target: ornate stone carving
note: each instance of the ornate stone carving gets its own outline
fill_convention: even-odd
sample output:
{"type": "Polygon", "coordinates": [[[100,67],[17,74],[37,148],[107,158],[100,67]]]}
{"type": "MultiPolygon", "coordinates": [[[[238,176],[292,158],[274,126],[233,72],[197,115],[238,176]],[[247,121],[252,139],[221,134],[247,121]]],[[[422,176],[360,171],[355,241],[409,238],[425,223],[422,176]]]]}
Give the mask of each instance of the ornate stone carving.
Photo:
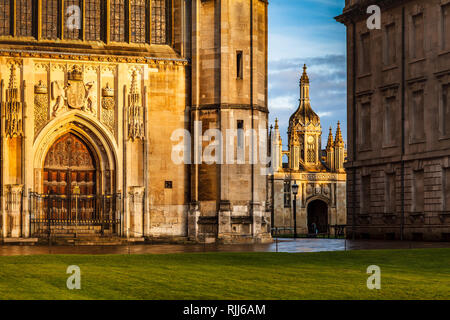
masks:
{"type": "Polygon", "coordinates": [[[315,187],[315,194],[319,194],[318,195],[322,193],[322,189],[321,185],[317,184],[315,187]]]}
{"type": "Polygon", "coordinates": [[[141,99],[137,83],[137,74],[135,69],[132,74],[131,86],[130,93],[128,99],[128,138],[133,141],[137,139],[144,139],[144,129],[143,108],[140,101],[141,99]]]}
{"type": "Polygon", "coordinates": [[[62,81],[54,81],[53,80],[51,89],[52,99],[56,101],[52,108],[53,111],[52,114],[54,117],[57,115],[58,111],[64,108],[66,100],[67,100],[66,95],[66,91],[68,87],[63,85],[62,81]]]}
{"type": "Polygon", "coordinates": [[[34,88],[34,132],[36,137],[43,127],[44,127],[48,120],[48,90],[46,85],[40,80],[38,84],[34,88]]]}
{"type": "Polygon", "coordinates": [[[323,193],[325,196],[329,196],[330,192],[330,188],[329,185],[325,185],[323,189],[323,193]]]}
{"type": "Polygon", "coordinates": [[[68,83],[65,87],[62,81],[56,81],[52,82],[52,99],[56,101],[53,107],[52,115],[55,117],[61,109],[62,110],[67,105],[68,108],[72,109],[85,111],[92,114],[95,114],[96,104],[96,97],[95,82],[93,81],[85,83],[84,85],[82,67],[75,65],[68,74],[68,83]]]}
{"type": "Polygon", "coordinates": [[[109,83],[107,83],[105,88],[102,89],[102,105],[101,120],[104,125],[114,134],[115,132],[115,104],[114,89],[113,89],[109,87],[109,83]]]}
{"type": "Polygon", "coordinates": [[[23,135],[22,126],[22,103],[19,98],[20,92],[16,79],[16,65],[12,63],[11,67],[11,71],[8,88],[6,90],[6,101],[4,102],[2,107],[5,112],[5,136],[11,138],[16,137],[20,137],[23,135]]]}

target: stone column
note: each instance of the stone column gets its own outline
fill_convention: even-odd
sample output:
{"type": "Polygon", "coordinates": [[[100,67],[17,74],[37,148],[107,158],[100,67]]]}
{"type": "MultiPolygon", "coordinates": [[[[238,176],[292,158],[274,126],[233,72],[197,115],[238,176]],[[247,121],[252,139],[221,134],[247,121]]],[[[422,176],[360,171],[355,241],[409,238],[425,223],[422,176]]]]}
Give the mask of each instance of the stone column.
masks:
{"type": "Polygon", "coordinates": [[[1,195],[1,212],[2,218],[1,216],[2,222],[1,221],[2,226],[2,238],[6,238],[7,234],[7,227],[6,229],[7,222],[6,199],[6,191],[5,189],[4,194],[1,195]]]}
{"type": "Polygon", "coordinates": [[[22,214],[22,199],[23,185],[6,185],[6,219],[4,219],[5,224],[4,227],[4,237],[9,237],[16,238],[21,236],[21,225],[23,217],[22,214]]]}
{"type": "Polygon", "coordinates": [[[198,202],[191,202],[190,207],[188,215],[188,239],[193,241],[197,241],[198,237],[198,220],[200,215],[199,204],[198,202]]]}
{"type": "Polygon", "coordinates": [[[218,238],[221,239],[231,238],[231,213],[232,211],[231,206],[231,202],[228,200],[221,200],[219,204],[218,221],[218,238]]]}
{"type": "Polygon", "coordinates": [[[139,237],[143,237],[142,230],[143,217],[144,207],[143,198],[144,200],[145,188],[138,186],[134,186],[129,188],[129,199],[128,206],[129,204],[128,215],[128,221],[127,225],[128,237],[132,237],[134,238],[139,237]]]}
{"type": "Polygon", "coordinates": [[[252,219],[253,217],[252,226],[252,232],[253,236],[255,239],[260,235],[261,231],[261,225],[263,213],[262,212],[261,204],[258,202],[254,202],[250,204],[253,208],[253,214],[252,219]]]}

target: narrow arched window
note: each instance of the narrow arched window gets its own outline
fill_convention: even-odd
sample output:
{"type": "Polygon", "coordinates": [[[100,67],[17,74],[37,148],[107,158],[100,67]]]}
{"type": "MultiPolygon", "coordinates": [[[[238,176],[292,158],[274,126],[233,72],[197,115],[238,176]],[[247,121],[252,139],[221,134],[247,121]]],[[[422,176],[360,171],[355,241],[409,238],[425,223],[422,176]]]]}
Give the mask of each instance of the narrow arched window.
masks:
{"type": "Polygon", "coordinates": [[[151,38],[153,44],[167,44],[169,39],[169,29],[170,24],[169,22],[170,0],[152,0],[151,4],[152,4],[151,10],[152,14],[151,38]]]}
{"type": "Polygon", "coordinates": [[[60,20],[61,20],[59,15],[61,11],[60,8],[60,0],[47,0],[42,2],[42,39],[56,39],[60,37],[60,20]]]}
{"type": "Polygon", "coordinates": [[[125,0],[111,0],[111,7],[110,11],[111,20],[110,27],[111,31],[110,33],[111,41],[116,42],[126,42],[126,20],[125,18],[127,14],[126,11],[125,0]]]}
{"type": "Polygon", "coordinates": [[[11,1],[7,0],[2,0],[4,1],[0,1],[0,36],[6,36],[11,34],[11,18],[10,20],[11,14],[11,10],[12,6],[11,5],[11,1]]]}
{"type": "Polygon", "coordinates": [[[82,28],[83,22],[83,10],[82,6],[83,0],[64,0],[64,14],[65,18],[64,29],[64,38],[71,40],[81,40],[83,32],[82,28]]]}
{"type": "Polygon", "coordinates": [[[22,37],[31,37],[35,35],[33,28],[35,24],[34,21],[34,5],[35,1],[31,0],[16,0],[16,30],[17,36],[22,37]]]}
{"type": "Polygon", "coordinates": [[[101,0],[85,0],[85,37],[87,41],[100,41],[104,38],[104,34],[102,32],[102,28],[105,24],[105,20],[103,12],[104,12],[105,1],[101,0]]]}
{"type": "Polygon", "coordinates": [[[146,25],[147,9],[148,9],[147,0],[130,0],[130,30],[131,32],[130,37],[130,41],[134,43],[145,43],[147,39],[146,34],[146,29],[147,29],[146,25]]]}

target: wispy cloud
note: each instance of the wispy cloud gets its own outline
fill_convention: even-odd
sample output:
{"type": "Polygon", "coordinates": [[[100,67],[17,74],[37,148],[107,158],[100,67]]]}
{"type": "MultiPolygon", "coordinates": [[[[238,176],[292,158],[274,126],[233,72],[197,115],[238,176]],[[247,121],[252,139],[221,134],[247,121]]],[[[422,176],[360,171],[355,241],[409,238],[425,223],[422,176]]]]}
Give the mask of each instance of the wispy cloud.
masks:
{"type": "Polygon", "coordinates": [[[303,64],[307,64],[311,87],[311,103],[314,110],[321,118],[321,122],[324,132],[322,139],[324,144],[327,137],[327,130],[331,125],[335,129],[337,121],[341,120],[344,138],[346,140],[346,83],[345,28],[334,21],[333,17],[339,14],[344,6],[344,0],[303,0],[299,1],[285,0],[279,0],[270,4],[269,13],[270,17],[269,40],[269,97],[270,119],[273,123],[275,117],[279,119],[280,128],[284,145],[286,141],[286,134],[290,115],[297,109],[299,101],[299,79],[301,75],[303,64]]]}

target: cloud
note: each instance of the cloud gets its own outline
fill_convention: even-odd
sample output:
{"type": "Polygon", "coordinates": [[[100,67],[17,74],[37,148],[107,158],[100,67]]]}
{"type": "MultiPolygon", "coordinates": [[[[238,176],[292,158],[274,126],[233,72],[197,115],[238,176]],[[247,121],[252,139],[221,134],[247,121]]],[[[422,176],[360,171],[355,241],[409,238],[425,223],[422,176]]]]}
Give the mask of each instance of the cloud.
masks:
{"type": "Polygon", "coordinates": [[[324,144],[328,135],[328,129],[331,125],[335,133],[337,120],[341,120],[344,140],[346,140],[346,54],[346,27],[335,21],[334,17],[341,13],[345,5],[345,0],[278,0],[271,2],[269,9],[269,98],[270,122],[274,122],[275,118],[279,118],[280,132],[286,145],[289,118],[298,106],[299,94],[299,79],[301,75],[303,64],[307,63],[310,83],[311,104],[315,112],[320,116],[323,132],[322,140],[324,144]]]}
{"type": "Polygon", "coordinates": [[[292,110],[295,105],[296,101],[298,101],[298,97],[297,97],[293,95],[287,95],[285,96],[278,96],[273,98],[269,98],[269,106],[270,110],[292,110]]]}

